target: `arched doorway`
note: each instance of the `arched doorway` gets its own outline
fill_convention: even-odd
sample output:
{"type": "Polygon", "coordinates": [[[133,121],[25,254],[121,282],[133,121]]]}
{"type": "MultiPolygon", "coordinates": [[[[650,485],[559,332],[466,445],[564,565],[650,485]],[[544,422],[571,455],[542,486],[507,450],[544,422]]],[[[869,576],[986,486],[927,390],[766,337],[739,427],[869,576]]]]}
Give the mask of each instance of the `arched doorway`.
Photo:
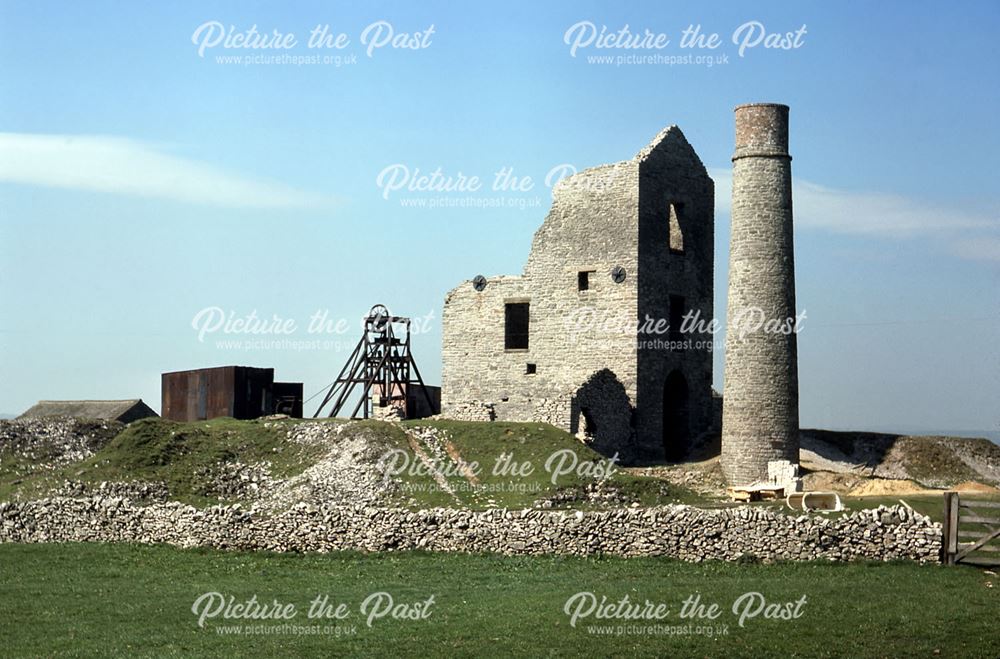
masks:
{"type": "Polygon", "coordinates": [[[665,456],[668,462],[679,462],[685,458],[689,449],[690,435],[689,408],[689,392],[686,380],[679,370],[675,370],[669,374],[664,385],[663,400],[663,439],[665,456]]]}
{"type": "Polygon", "coordinates": [[[572,397],[570,426],[571,432],[597,452],[609,456],[617,453],[625,461],[625,455],[633,449],[634,430],[632,422],[633,407],[624,386],[610,369],[602,369],[589,377],[579,388],[572,397]]]}

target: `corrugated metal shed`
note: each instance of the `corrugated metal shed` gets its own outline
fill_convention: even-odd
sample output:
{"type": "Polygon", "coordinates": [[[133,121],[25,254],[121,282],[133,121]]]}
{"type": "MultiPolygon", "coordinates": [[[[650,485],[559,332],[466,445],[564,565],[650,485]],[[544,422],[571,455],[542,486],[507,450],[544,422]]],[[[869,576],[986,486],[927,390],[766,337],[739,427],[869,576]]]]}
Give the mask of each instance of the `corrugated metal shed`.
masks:
{"type": "Polygon", "coordinates": [[[165,373],[161,375],[161,407],[164,418],[179,421],[192,421],[223,417],[232,417],[238,419],[251,419],[279,412],[301,417],[302,403],[302,383],[277,383],[273,381],[274,369],[239,366],[218,367],[165,373]]]}

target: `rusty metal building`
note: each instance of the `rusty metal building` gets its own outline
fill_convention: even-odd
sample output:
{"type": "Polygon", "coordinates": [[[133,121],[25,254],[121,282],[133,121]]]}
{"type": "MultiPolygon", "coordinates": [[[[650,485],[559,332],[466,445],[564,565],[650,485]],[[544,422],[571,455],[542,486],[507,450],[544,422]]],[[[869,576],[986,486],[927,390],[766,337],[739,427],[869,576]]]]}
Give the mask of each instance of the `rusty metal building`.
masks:
{"type": "Polygon", "coordinates": [[[161,377],[161,411],[163,418],[179,421],[192,421],[223,417],[232,417],[238,419],[252,419],[271,414],[280,413],[298,418],[302,417],[302,383],[274,382],[274,369],[239,366],[217,367],[164,373],[161,377]]]}

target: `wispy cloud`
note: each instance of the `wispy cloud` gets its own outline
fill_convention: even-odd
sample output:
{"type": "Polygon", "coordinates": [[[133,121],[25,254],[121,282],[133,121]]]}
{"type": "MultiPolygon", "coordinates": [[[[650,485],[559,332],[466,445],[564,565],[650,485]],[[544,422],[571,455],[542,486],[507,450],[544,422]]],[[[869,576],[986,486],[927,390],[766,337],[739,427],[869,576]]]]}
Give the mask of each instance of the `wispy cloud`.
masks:
{"type": "MultiPolygon", "coordinates": [[[[840,233],[889,238],[915,238],[933,233],[943,244],[950,245],[952,253],[963,258],[975,260],[1000,260],[1000,217],[963,211],[927,203],[897,195],[843,190],[833,188],[801,179],[793,178],[793,199],[796,227],[801,228],[821,229],[840,233]],[[970,238],[970,234],[977,234],[979,238],[970,238]]],[[[731,170],[718,168],[709,171],[716,184],[716,211],[728,214],[730,210],[732,187],[731,170]]]]}
{"type": "Polygon", "coordinates": [[[982,236],[982,237],[958,240],[952,243],[951,247],[954,254],[962,258],[973,260],[977,260],[994,261],[1000,264],[1000,237],[992,237],[982,236]]]}
{"type": "Polygon", "coordinates": [[[203,162],[169,154],[144,142],[118,137],[104,136],[0,133],[0,181],[14,183],[127,195],[225,207],[275,209],[331,207],[334,200],[329,196],[303,191],[287,185],[230,172],[203,162]]]}

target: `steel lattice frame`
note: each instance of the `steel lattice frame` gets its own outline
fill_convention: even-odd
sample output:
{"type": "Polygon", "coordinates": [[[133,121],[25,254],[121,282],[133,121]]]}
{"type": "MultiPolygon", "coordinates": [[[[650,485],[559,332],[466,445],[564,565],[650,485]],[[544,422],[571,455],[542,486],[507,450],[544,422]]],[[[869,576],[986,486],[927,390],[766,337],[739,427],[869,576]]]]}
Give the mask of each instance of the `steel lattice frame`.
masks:
{"type": "Polygon", "coordinates": [[[364,333],[336,379],[331,385],[313,416],[318,417],[326,406],[332,402],[332,407],[328,416],[335,417],[340,413],[357,387],[362,387],[361,396],[349,418],[370,418],[373,394],[377,391],[380,399],[378,403],[382,406],[400,403],[405,415],[407,408],[407,394],[411,386],[418,386],[425,398],[429,409],[434,407],[412,354],[410,339],[410,319],[406,317],[392,316],[384,305],[379,304],[372,307],[365,319],[364,333]],[[402,333],[397,333],[396,326],[401,326],[402,333]]]}

